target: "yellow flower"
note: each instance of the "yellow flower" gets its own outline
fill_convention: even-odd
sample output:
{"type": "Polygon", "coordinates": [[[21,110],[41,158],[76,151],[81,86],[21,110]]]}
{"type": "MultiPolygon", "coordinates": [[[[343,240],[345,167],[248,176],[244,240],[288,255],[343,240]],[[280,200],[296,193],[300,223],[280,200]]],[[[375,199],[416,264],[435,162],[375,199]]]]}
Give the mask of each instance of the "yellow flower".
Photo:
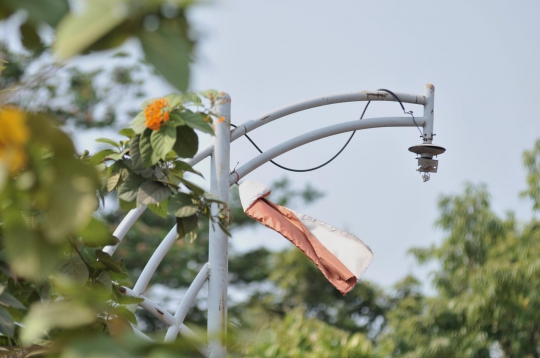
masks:
{"type": "Polygon", "coordinates": [[[0,163],[4,164],[9,170],[12,175],[17,173],[25,166],[27,157],[26,158],[25,146],[29,139],[30,133],[28,127],[26,126],[25,113],[15,108],[0,108],[0,163]]]}
{"type": "Polygon", "coordinates": [[[144,112],[146,120],[145,125],[149,128],[153,130],[159,130],[162,125],[170,119],[170,115],[168,105],[168,100],[165,98],[156,99],[156,100],[147,106],[144,112]]]}

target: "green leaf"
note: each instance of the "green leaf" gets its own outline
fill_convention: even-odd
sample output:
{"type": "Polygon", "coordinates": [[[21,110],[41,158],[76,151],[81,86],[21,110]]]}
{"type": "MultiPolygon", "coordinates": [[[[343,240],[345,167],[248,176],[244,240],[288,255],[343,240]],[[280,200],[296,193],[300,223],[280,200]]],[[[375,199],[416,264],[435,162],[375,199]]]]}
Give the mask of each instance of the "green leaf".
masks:
{"type": "Polygon", "coordinates": [[[173,110],[177,107],[181,107],[184,101],[184,97],[182,94],[172,93],[174,94],[170,94],[165,97],[168,101],[170,110],[172,111],[173,110]]]}
{"type": "Polygon", "coordinates": [[[58,23],[69,11],[68,0],[42,0],[38,1],[32,0],[3,0],[3,2],[14,8],[23,9],[28,13],[29,20],[33,25],[37,25],[43,21],[54,28],[58,23]]]}
{"type": "Polygon", "coordinates": [[[140,31],[139,36],[146,58],[167,81],[182,91],[187,89],[189,78],[189,64],[191,47],[186,37],[186,33],[172,20],[162,20],[160,27],[154,32],[140,31]]]}
{"type": "MultiPolygon", "coordinates": [[[[147,342],[136,339],[128,339],[134,336],[128,322],[124,324],[120,322],[121,318],[117,318],[113,320],[102,320],[98,323],[108,326],[108,334],[96,334],[97,329],[89,330],[92,334],[79,333],[78,335],[73,332],[66,341],[62,348],[61,354],[57,355],[63,358],[95,358],[99,357],[106,358],[130,358],[136,355],[131,353],[149,344],[147,342]],[[125,338],[122,335],[130,332],[129,337],[119,343],[112,338],[113,336],[125,338]],[[129,352],[124,348],[125,342],[130,342],[129,352]]],[[[142,355],[151,358],[158,358],[157,355],[150,355],[144,354],[142,355]]],[[[171,358],[161,355],[159,358],[171,358]]]]}
{"type": "Polygon", "coordinates": [[[141,134],[147,129],[146,124],[146,118],[144,112],[139,112],[135,118],[132,122],[131,125],[135,134],[141,134]]]}
{"type": "Polygon", "coordinates": [[[209,99],[213,102],[220,96],[218,91],[213,89],[208,89],[210,90],[201,91],[200,94],[205,98],[209,99]]]}
{"type": "Polygon", "coordinates": [[[177,224],[177,232],[180,238],[184,238],[188,242],[192,242],[196,239],[198,231],[198,219],[197,215],[192,215],[192,216],[180,218],[176,218],[177,224]]]}
{"type": "Polygon", "coordinates": [[[150,167],[158,162],[159,158],[154,152],[151,143],[151,135],[153,131],[148,128],[140,137],[140,142],[139,146],[141,158],[146,167],[150,167]]]}
{"type": "Polygon", "coordinates": [[[13,337],[14,333],[14,328],[15,328],[13,319],[9,312],[4,309],[5,308],[0,307],[0,333],[1,333],[9,337],[13,337]]]}
{"type": "Polygon", "coordinates": [[[96,277],[96,282],[98,283],[106,289],[108,290],[112,290],[112,282],[111,277],[107,271],[101,271],[96,277]]]}
{"type": "Polygon", "coordinates": [[[109,193],[110,192],[114,190],[119,182],[121,177],[120,173],[114,173],[116,174],[112,174],[108,179],[107,177],[106,188],[109,193]]]}
{"type": "Polygon", "coordinates": [[[202,105],[202,101],[200,97],[195,93],[191,92],[188,92],[183,95],[185,101],[193,102],[192,103],[197,106],[201,106],[202,105]]]}
{"type": "Polygon", "coordinates": [[[153,212],[162,217],[165,218],[168,216],[167,210],[168,204],[168,199],[167,199],[162,202],[157,204],[152,204],[148,205],[148,209],[149,209],[153,212]]]}
{"type": "Polygon", "coordinates": [[[189,127],[205,132],[214,136],[214,132],[211,126],[204,120],[205,116],[203,114],[190,112],[191,111],[184,111],[180,113],[181,117],[189,127]]]}
{"type": "MultiPolygon", "coordinates": [[[[128,296],[117,291],[119,299],[118,302],[124,305],[135,304],[137,304],[143,301],[144,301],[144,299],[140,297],[134,297],[128,296]]],[[[119,290],[122,290],[122,288],[119,288],[119,290]]]]}
{"type": "Polygon", "coordinates": [[[12,272],[25,278],[36,279],[44,278],[54,270],[58,261],[58,253],[54,246],[46,242],[38,236],[36,232],[28,228],[24,219],[20,211],[12,207],[2,210],[2,218],[5,226],[2,233],[2,244],[7,262],[10,264],[12,272]]]}
{"type": "Polygon", "coordinates": [[[185,179],[179,177],[178,180],[188,188],[193,191],[196,195],[200,196],[204,195],[205,191],[204,189],[193,183],[192,182],[185,179]]]}
{"type": "Polygon", "coordinates": [[[123,210],[127,211],[137,208],[136,201],[130,202],[125,201],[121,199],[119,199],[119,206],[121,210],[123,210]]]}
{"type": "Polygon", "coordinates": [[[130,173],[126,180],[119,186],[118,191],[118,198],[123,200],[127,202],[132,202],[137,199],[137,195],[139,188],[146,180],[140,176],[133,173],[130,173]]]}
{"type": "Polygon", "coordinates": [[[56,40],[53,46],[61,62],[83,51],[121,23],[122,23],[128,14],[127,4],[122,0],[92,0],[84,3],[85,7],[84,11],[80,12],[70,12],[61,20],[57,27],[56,36],[56,40]]]}
{"type": "Polygon", "coordinates": [[[157,182],[151,181],[147,181],[141,185],[138,191],[137,198],[137,205],[147,205],[160,203],[172,195],[171,189],[157,182]]]}
{"type": "Polygon", "coordinates": [[[171,113],[169,122],[167,122],[168,124],[173,126],[176,127],[181,126],[185,126],[186,124],[183,119],[182,119],[178,113],[171,113]]]}
{"type": "Polygon", "coordinates": [[[123,158],[123,157],[129,150],[129,148],[127,148],[125,149],[118,153],[118,152],[113,153],[108,155],[108,159],[109,158],[113,160],[117,161],[123,158]]]}
{"type": "Polygon", "coordinates": [[[26,309],[26,307],[8,292],[7,291],[3,291],[0,295],[0,304],[1,304],[5,306],[10,307],[17,309],[26,309]]]}
{"type": "Polygon", "coordinates": [[[176,132],[175,127],[168,125],[164,125],[157,131],[152,131],[150,138],[151,143],[153,151],[158,158],[164,159],[169,152],[171,151],[176,140],[176,132]]]}
{"type": "Polygon", "coordinates": [[[130,143],[130,154],[132,161],[132,166],[135,173],[140,175],[146,178],[151,178],[153,174],[153,168],[147,168],[143,162],[141,157],[140,150],[140,135],[135,135],[130,143]]]}
{"type": "Polygon", "coordinates": [[[88,281],[89,275],[88,267],[78,254],[75,253],[61,262],[58,272],[68,277],[78,284],[84,285],[88,281]]]}
{"type": "Polygon", "coordinates": [[[23,321],[23,328],[21,334],[21,340],[24,345],[30,345],[40,338],[48,331],[53,328],[63,328],[68,329],[83,326],[94,322],[96,318],[95,314],[89,307],[83,306],[74,302],[62,301],[53,301],[46,304],[38,303],[33,304],[28,314],[23,321]]]}
{"type": "Polygon", "coordinates": [[[143,101],[140,106],[140,108],[143,112],[147,107],[147,106],[154,102],[160,98],[150,98],[143,101]]]}
{"type": "Polygon", "coordinates": [[[171,215],[178,217],[186,217],[194,215],[198,211],[198,206],[193,203],[193,199],[190,195],[181,192],[169,198],[168,211],[171,215]]]}
{"type": "Polygon", "coordinates": [[[124,128],[119,131],[118,134],[122,135],[128,138],[132,138],[135,134],[134,130],[130,128],[124,128]]]}
{"type": "Polygon", "coordinates": [[[109,155],[117,152],[111,149],[106,149],[99,152],[92,156],[89,163],[92,165],[96,165],[102,162],[104,158],[105,158],[109,155]]]}
{"type": "Polygon", "coordinates": [[[173,149],[180,157],[185,158],[192,158],[197,152],[199,144],[198,141],[198,136],[192,128],[186,126],[176,127],[176,141],[173,147],[173,149]]]}
{"type": "Polygon", "coordinates": [[[81,236],[83,242],[86,246],[95,248],[96,247],[118,244],[118,239],[113,236],[105,224],[94,218],[92,218],[87,227],[79,233],[81,236]]]}
{"type": "Polygon", "coordinates": [[[125,271],[124,270],[121,264],[115,260],[108,254],[100,250],[96,250],[95,252],[96,256],[103,265],[108,269],[114,272],[118,273],[122,273],[125,271]]]}
{"type": "Polygon", "coordinates": [[[44,46],[39,35],[38,34],[34,25],[28,21],[23,24],[20,28],[21,41],[24,47],[29,50],[36,54],[40,53],[44,50],[44,46]]]}
{"type": "Polygon", "coordinates": [[[228,228],[221,222],[218,222],[218,224],[221,229],[226,235],[230,237],[231,235],[228,228]]]}
{"type": "Polygon", "coordinates": [[[99,138],[95,140],[96,142],[101,143],[109,144],[120,149],[120,144],[113,140],[106,138],[99,138]]]}
{"type": "MultiPolygon", "coordinates": [[[[121,273],[120,273],[109,271],[110,276],[113,281],[124,281],[129,282],[130,276],[126,269],[121,273]]],[[[123,261],[122,264],[123,266],[123,261]]],[[[125,266],[124,267],[125,269],[125,266]]]]}
{"type": "Polygon", "coordinates": [[[136,326],[138,325],[137,319],[133,312],[132,312],[128,309],[127,308],[122,306],[119,306],[114,308],[113,313],[120,317],[125,319],[129,322],[136,326]]]}
{"type": "Polygon", "coordinates": [[[186,171],[189,172],[196,174],[204,178],[202,174],[194,169],[191,165],[185,162],[178,160],[179,161],[175,161],[175,167],[173,168],[186,172],[186,171]]]}

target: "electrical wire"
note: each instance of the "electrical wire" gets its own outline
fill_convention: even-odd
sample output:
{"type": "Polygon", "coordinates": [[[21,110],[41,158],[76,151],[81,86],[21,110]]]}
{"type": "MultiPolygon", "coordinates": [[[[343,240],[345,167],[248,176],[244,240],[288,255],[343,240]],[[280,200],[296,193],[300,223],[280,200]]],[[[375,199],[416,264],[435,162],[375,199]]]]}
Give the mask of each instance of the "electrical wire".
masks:
{"type": "MultiPolygon", "coordinates": [[[[282,169],[293,172],[308,172],[316,170],[321,168],[325,166],[331,162],[341,154],[348,145],[352,139],[356,132],[356,130],[354,130],[346,142],[340,150],[330,159],[324,163],[318,166],[312,168],[306,169],[295,169],[286,167],[279,164],[272,160],[269,161],[276,166],[282,169]]],[[[416,122],[412,111],[406,111],[402,103],[398,97],[391,91],[386,89],[378,89],[378,91],[384,91],[388,93],[394,97],[399,103],[405,114],[408,114],[412,116],[413,121],[420,133],[422,138],[425,140],[425,138],[420,130],[418,125],[416,122]]],[[[262,154],[263,152],[250,137],[246,133],[244,135],[258,151],[262,154]]],[[[369,105],[372,101],[368,101],[364,108],[359,120],[362,120],[369,105]]],[[[237,126],[231,123],[230,125],[235,128],[237,128],[237,126]]]]}
{"type": "Polygon", "coordinates": [[[379,91],[383,91],[388,93],[394,97],[399,103],[401,107],[403,110],[404,114],[408,114],[411,115],[412,119],[420,134],[420,137],[424,140],[422,141],[426,141],[426,139],[415,120],[415,118],[413,114],[413,111],[406,111],[403,104],[397,96],[391,91],[387,89],[382,89],[384,88],[376,90],[379,91]]]}
{"type": "MultiPolygon", "coordinates": [[[[306,169],[295,169],[286,167],[279,164],[272,160],[269,161],[276,166],[282,169],[293,172],[307,172],[316,170],[325,166],[331,162],[340,155],[347,146],[355,134],[357,130],[353,131],[348,139],[341,149],[330,159],[324,163],[318,166],[312,168],[306,169]]],[[[264,153],[247,134],[244,135],[261,154],[264,153]]],[[[361,115],[360,120],[362,119],[371,101],[368,101],[361,115]]],[[[234,128],[237,128],[237,126],[231,123],[234,128]]]]}

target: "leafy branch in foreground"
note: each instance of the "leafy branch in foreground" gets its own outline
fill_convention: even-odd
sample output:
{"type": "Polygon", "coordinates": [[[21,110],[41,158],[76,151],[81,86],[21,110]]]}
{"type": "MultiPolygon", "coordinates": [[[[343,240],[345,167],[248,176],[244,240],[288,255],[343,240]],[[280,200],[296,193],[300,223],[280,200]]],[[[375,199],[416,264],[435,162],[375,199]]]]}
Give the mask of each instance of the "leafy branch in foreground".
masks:
{"type": "MultiPolygon", "coordinates": [[[[122,295],[117,288],[122,285],[131,286],[125,265],[102,250],[104,246],[119,243],[106,225],[92,215],[98,207],[97,193],[103,196],[104,191],[116,191],[122,208],[145,205],[161,216],[173,215],[176,219],[179,238],[194,241],[198,231],[198,215],[206,216],[226,231],[228,227],[228,210],[222,203],[196,184],[185,178],[185,172],[201,175],[182,159],[192,157],[199,150],[196,129],[212,135],[213,130],[209,123],[211,114],[198,95],[189,93],[172,95],[145,103],[141,126],[140,114],[134,121],[132,127],[120,130],[127,140],[117,142],[107,138],[97,139],[113,148],[104,150],[91,157],[86,153],[78,158],[72,141],[65,133],[51,124],[54,120],[43,114],[28,114],[16,108],[0,108],[0,188],[0,345],[34,347],[33,352],[59,354],[70,348],[79,337],[91,336],[98,340],[105,340],[116,349],[125,349],[134,355],[152,352],[146,345],[142,352],[123,345],[116,346],[107,338],[129,341],[137,321],[132,311],[127,308],[141,300],[122,295]],[[211,205],[217,205],[218,211],[211,210],[211,205]]],[[[211,107],[219,97],[216,91],[205,93],[211,107]]]]}
{"type": "MultiPolygon", "coordinates": [[[[203,214],[226,231],[228,226],[228,214],[221,202],[192,181],[185,178],[185,172],[203,176],[186,162],[185,158],[192,158],[198,150],[198,138],[195,129],[208,134],[213,134],[210,109],[203,106],[202,98],[194,93],[168,95],[163,98],[144,101],[141,107],[142,111],[135,117],[130,128],[124,129],[118,132],[127,139],[117,142],[102,137],[96,141],[108,144],[111,148],[100,151],[92,157],[87,159],[89,163],[96,165],[106,178],[106,190],[110,192],[116,190],[121,208],[125,210],[144,205],[157,214],[163,217],[170,215],[176,217],[178,236],[192,242],[198,234],[198,216],[203,214]],[[218,214],[213,214],[210,207],[214,203],[218,204],[219,210],[218,214]]],[[[216,91],[207,91],[202,94],[210,99],[210,106],[214,105],[219,95],[216,91]]]]}

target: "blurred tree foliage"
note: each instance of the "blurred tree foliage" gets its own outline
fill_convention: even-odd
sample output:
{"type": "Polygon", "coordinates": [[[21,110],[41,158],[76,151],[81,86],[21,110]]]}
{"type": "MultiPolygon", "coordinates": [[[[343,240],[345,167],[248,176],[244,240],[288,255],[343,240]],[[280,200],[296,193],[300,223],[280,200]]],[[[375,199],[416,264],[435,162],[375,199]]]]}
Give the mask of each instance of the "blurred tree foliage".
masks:
{"type": "MultiPolygon", "coordinates": [[[[440,268],[433,273],[433,283],[436,293],[433,297],[426,297],[420,291],[419,282],[412,278],[407,278],[397,286],[391,309],[387,316],[387,325],[378,342],[380,357],[489,357],[496,352],[503,357],[540,357],[540,259],[537,253],[540,248],[540,222],[534,217],[528,222],[518,222],[511,211],[502,219],[493,211],[486,186],[468,184],[463,194],[452,196],[442,196],[439,202],[440,216],[436,224],[449,234],[438,247],[410,250],[420,263],[435,261],[440,268]]],[[[540,160],[540,141],[537,141],[533,149],[524,153],[524,164],[528,171],[526,196],[532,199],[534,210],[538,210],[538,164],[540,160]]]]}
{"type": "MultiPolygon", "coordinates": [[[[164,136],[174,129],[192,137],[196,135],[192,128],[213,132],[201,115],[184,109],[184,97],[177,95],[159,111],[161,118],[166,112],[166,123],[161,122],[151,131],[145,127],[140,135],[129,128],[121,132],[128,138],[120,143],[105,139],[101,140],[116,147],[118,151],[108,149],[93,156],[76,153],[73,142],[57,124],[71,124],[84,127],[107,126],[114,122],[118,103],[132,88],[140,90],[142,80],[131,76],[139,67],[122,65],[106,70],[88,71],[51,62],[50,56],[66,59],[79,53],[115,48],[129,37],[140,38],[148,63],[180,90],[186,90],[192,41],[188,39],[188,29],[183,10],[190,3],[169,1],[92,1],[73,3],[71,11],[66,0],[9,0],[0,2],[0,19],[13,20],[24,12],[26,19],[19,28],[8,28],[11,38],[19,30],[25,51],[15,54],[6,49],[2,50],[0,101],[0,344],[8,356],[40,355],[57,357],[96,356],[192,357],[201,355],[192,345],[181,339],[173,344],[156,343],[135,337],[131,325],[136,323],[136,317],[127,307],[141,300],[125,296],[119,286],[131,284],[127,271],[121,260],[115,260],[100,249],[118,242],[106,225],[94,216],[106,174],[115,178],[107,182],[107,190],[118,188],[126,195],[134,192],[138,201],[157,206],[180,196],[189,196],[192,202],[184,206],[208,216],[208,202],[213,201],[183,177],[184,172],[191,169],[180,161],[170,145],[185,158],[198,147],[197,141],[176,143],[175,136],[164,136]],[[136,163],[135,149],[142,134],[147,141],[152,136],[152,147],[147,144],[136,163]],[[46,38],[52,29],[55,38],[51,55],[46,38]],[[179,180],[191,191],[179,192],[179,180]],[[107,171],[103,161],[112,162],[114,168],[107,171]],[[145,176],[135,185],[131,185],[140,175],[145,176]],[[159,52],[167,49],[168,56],[159,52]]],[[[220,226],[226,224],[221,212],[214,222],[220,226]]],[[[181,205],[176,205],[174,215],[181,216],[181,205]]],[[[125,202],[135,202],[135,198],[125,198],[125,202]]]]}
{"type": "Polygon", "coordinates": [[[287,313],[283,318],[266,318],[264,323],[255,333],[251,333],[251,338],[245,338],[246,344],[238,350],[239,354],[232,356],[261,357],[320,358],[328,357],[345,358],[362,358],[372,357],[373,344],[364,334],[354,333],[339,329],[315,319],[306,317],[306,312],[299,308],[295,308],[287,313]]]}
{"type": "Polygon", "coordinates": [[[55,122],[72,127],[83,128],[119,126],[119,122],[124,124],[137,113],[124,104],[140,101],[140,98],[147,97],[143,84],[144,77],[150,73],[149,66],[136,61],[129,54],[119,53],[107,59],[109,66],[91,70],[71,65],[64,65],[53,62],[54,57],[49,47],[40,53],[11,52],[4,44],[0,49],[0,60],[4,62],[5,67],[0,78],[0,105],[10,104],[34,112],[47,112],[55,122]]]}
{"type": "Polygon", "coordinates": [[[53,30],[56,38],[53,44],[54,52],[61,62],[76,55],[116,48],[130,38],[137,38],[140,42],[146,58],[163,78],[181,91],[187,90],[189,78],[189,64],[194,43],[193,35],[185,15],[186,10],[193,3],[188,0],[160,0],[150,1],[128,0],[101,0],[69,2],[68,0],[5,0],[0,3],[0,19],[5,19],[20,11],[25,12],[26,20],[19,29],[22,42],[25,48],[38,53],[44,50],[43,27],[53,30]]]}

